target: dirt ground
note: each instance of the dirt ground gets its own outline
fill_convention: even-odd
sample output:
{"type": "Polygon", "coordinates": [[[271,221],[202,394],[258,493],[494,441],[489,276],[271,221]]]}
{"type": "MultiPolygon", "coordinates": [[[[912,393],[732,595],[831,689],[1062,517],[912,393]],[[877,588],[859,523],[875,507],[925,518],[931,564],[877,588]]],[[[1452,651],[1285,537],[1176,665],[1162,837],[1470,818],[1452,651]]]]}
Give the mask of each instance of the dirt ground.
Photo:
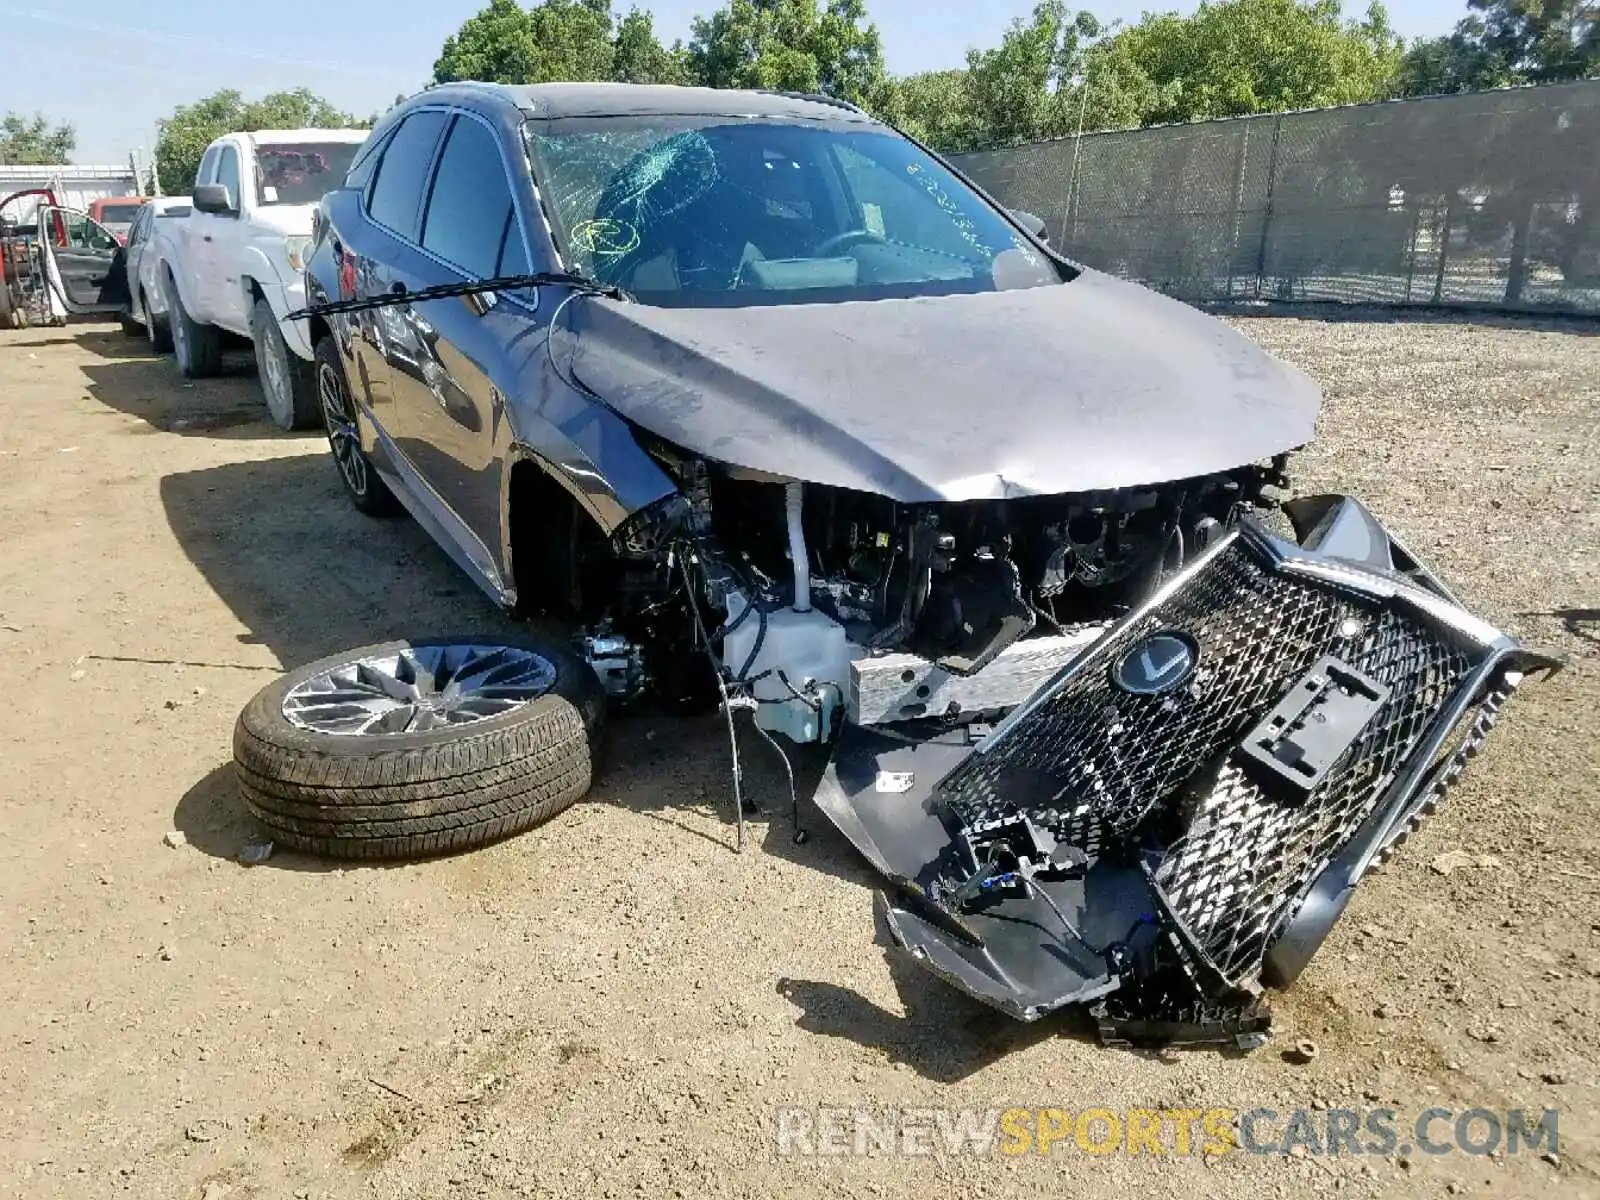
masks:
{"type": "MultiPolygon", "coordinates": [[[[725,747],[716,720],[623,722],[591,798],[545,829],[466,856],[391,868],[346,869],[282,852],[254,870],[233,861],[254,832],[232,791],[229,742],[237,710],[279,670],[345,647],[419,633],[501,628],[502,620],[411,522],[365,520],[346,504],[322,440],[279,435],[267,424],[247,355],[222,379],[192,385],[110,326],[0,334],[0,648],[9,681],[0,788],[0,1195],[16,1197],[294,1197],[943,1196],[1600,1195],[1600,338],[1594,325],[1250,319],[1240,326],[1328,388],[1321,440],[1299,463],[1302,486],[1359,494],[1482,613],[1572,661],[1564,675],[1527,685],[1445,809],[1373,880],[1296,987],[1276,999],[1278,1037],[1253,1056],[1104,1050],[1077,1019],[1023,1027],[977,1006],[873,946],[868,872],[818,817],[810,845],[793,847],[786,815],[757,823],[755,853],[731,854],[725,747]],[[777,1105],[892,1107],[1396,1108],[1560,1108],[1560,1156],[1140,1156],[779,1158],[771,1134],[777,1105]],[[1297,1037],[1322,1048],[1309,1066],[1285,1061],[1297,1037]],[[1457,848],[1475,857],[1446,875],[1432,865],[1457,848]]],[[[757,741],[747,750],[754,793],[776,811],[785,801],[777,766],[757,741]]]]}

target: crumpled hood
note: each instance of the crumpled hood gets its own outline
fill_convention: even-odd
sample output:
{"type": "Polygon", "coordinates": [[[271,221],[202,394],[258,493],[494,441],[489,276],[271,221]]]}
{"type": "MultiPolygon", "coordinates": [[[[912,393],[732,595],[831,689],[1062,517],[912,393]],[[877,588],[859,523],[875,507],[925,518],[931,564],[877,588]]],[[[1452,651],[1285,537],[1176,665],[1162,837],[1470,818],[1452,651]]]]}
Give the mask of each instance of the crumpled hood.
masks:
{"type": "Polygon", "coordinates": [[[902,502],[983,499],[1121,488],[1199,476],[1266,459],[1312,440],[1321,391],[1308,377],[1272,358],[1218,319],[1138,286],[1089,270],[1068,285],[917,299],[676,310],[600,299],[575,307],[573,373],[622,416],[671,443],[714,460],[797,479],[882,494],[902,502]]]}

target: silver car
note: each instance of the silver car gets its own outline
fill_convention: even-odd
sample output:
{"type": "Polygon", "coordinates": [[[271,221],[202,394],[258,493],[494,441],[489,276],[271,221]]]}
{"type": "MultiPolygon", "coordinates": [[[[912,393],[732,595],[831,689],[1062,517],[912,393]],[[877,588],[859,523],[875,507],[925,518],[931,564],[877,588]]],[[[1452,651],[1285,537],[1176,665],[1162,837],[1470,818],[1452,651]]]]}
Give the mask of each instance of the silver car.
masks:
{"type": "Polygon", "coordinates": [[[125,249],[129,295],[128,308],[121,316],[124,331],[131,336],[147,335],[154,349],[163,353],[172,351],[172,344],[163,291],[159,285],[156,272],[161,256],[155,245],[166,232],[172,221],[188,217],[192,211],[191,198],[182,196],[157,198],[144,205],[130,227],[125,249]]]}

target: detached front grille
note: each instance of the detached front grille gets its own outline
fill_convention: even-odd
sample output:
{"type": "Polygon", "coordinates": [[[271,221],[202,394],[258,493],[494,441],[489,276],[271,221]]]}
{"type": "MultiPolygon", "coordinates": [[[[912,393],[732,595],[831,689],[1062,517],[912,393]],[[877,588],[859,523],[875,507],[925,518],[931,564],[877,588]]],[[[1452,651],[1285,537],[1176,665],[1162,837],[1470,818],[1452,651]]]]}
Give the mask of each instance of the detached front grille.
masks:
{"type": "Polygon", "coordinates": [[[1285,573],[1259,547],[1239,537],[1187,580],[1180,590],[1110,636],[1041,698],[942,781],[938,794],[967,829],[1021,813],[1092,857],[1108,853],[1142,864],[1192,954],[1233,984],[1258,973],[1264,954],[1306,888],[1366,821],[1432,725],[1470,676],[1482,653],[1423,624],[1403,608],[1285,573]],[[1382,701],[1315,785],[1303,791],[1266,777],[1238,752],[1240,742],[1329,655],[1388,689],[1382,701]],[[1164,695],[1132,695],[1112,682],[1112,664],[1157,631],[1185,634],[1199,646],[1198,667],[1185,683],[1164,695]]]}

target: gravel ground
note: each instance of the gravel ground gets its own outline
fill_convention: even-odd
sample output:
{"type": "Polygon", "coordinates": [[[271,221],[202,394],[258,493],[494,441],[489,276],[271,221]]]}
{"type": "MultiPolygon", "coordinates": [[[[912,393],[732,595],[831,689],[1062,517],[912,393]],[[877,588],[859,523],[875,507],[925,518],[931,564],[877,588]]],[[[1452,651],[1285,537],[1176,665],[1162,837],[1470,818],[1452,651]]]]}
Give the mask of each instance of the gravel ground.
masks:
{"type": "MultiPolygon", "coordinates": [[[[428,631],[501,628],[501,621],[410,522],[372,523],[348,509],[318,439],[281,437],[267,425],[246,357],[225,378],[194,385],[103,326],[1,334],[0,642],[10,678],[0,803],[9,834],[0,849],[0,1195],[26,1197],[686,1196],[1155,1195],[1600,1195],[1600,787],[1600,342],[1592,325],[1246,319],[1239,327],[1327,386],[1321,441],[1299,460],[1303,487],[1358,494],[1482,613],[1572,660],[1565,674],[1528,685],[1440,815],[1373,879],[1295,989],[1276,999],[1280,1038],[1252,1056],[1106,1051],[1073,1020],[1023,1028],[980,1008],[871,945],[870,879],[840,837],[822,829],[796,849],[786,817],[757,823],[758,854],[730,854],[724,750],[715,720],[624,722],[592,797],[544,830],[456,859],[349,871],[284,853],[251,870],[232,861],[253,833],[232,792],[228,743],[236,711],[280,669],[352,645],[428,631]],[[779,1159],[772,1146],[778,1106],[1131,1108],[1394,1107],[1407,1122],[1425,1108],[1560,1108],[1560,1157],[1161,1155],[779,1159]],[[1309,1066],[1285,1061],[1296,1037],[1322,1047],[1309,1066]],[[1455,849],[1472,857],[1446,875],[1432,868],[1455,849]]],[[[782,778],[757,743],[749,763],[756,796],[780,808],[782,778]]]]}

